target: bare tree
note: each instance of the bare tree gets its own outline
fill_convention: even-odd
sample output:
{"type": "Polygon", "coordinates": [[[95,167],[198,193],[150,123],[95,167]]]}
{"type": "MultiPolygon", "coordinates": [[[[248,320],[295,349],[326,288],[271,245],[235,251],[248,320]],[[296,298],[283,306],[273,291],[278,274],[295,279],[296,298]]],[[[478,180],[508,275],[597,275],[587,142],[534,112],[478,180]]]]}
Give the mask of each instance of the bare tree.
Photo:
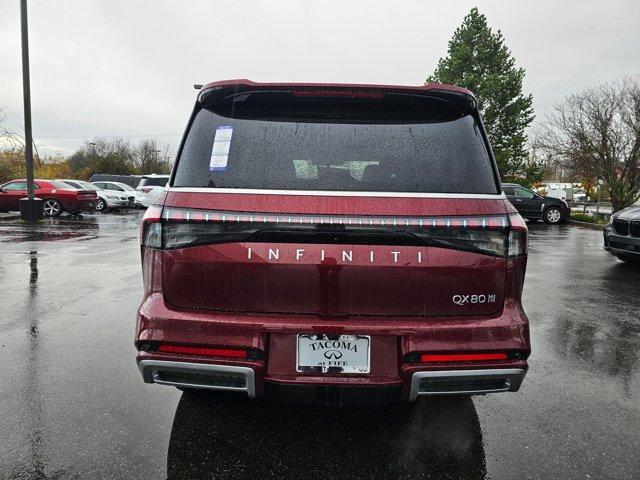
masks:
{"type": "Polygon", "coordinates": [[[19,149],[24,148],[24,143],[23,138],[8,128],[5,123],[6,121],[6,114],[4,108],[0,108],[0,146],[4,149],[19,149]]]}
{"type": "Polygon", "coordinates": [[[568,170],[582,178],[603,179],[613,204],[613,210],[617,211],[634,203],[640,195],[640,77],[630,77],[623,80],[586,89],[579,93],[567,96],[562,102],[555,104],[536,136],[536,146],[562,160],[568,170]]]}
{"type": "Polygon", "coordinates": [[[67,161],[72,175],[81,178],[88,178],[94,173],[104,173],[126,175],[137,173],[137,169],[135,163],[135,150],[128,140],[119,137],[109,138],[96,137],[89,141],[85,141],[84,145],[70,156],[67,161]]]}
{"type": "Polygon", "coordinates": [[[140,141],[135,150],[136,161],[139,173],[144,174],[163,174],[170,173],[171,168],[170,157],[170,147],[166,144],[160,144],[156,139],[148,138],[140,141]]]}
{"type": "MultiPolygon", "coordinates": [[[[6,121],[6,113],[4,108],[0,108],[0,148],[5,152],[13,152],[15,153],[24,152],[25,146],[25,141],[24,136],[8,128],[5,123],[6,121]]],[[[36,165],[40,165],[40,158],[36,144],[34,139],[33,144],[34,158],[36,165]]]]}

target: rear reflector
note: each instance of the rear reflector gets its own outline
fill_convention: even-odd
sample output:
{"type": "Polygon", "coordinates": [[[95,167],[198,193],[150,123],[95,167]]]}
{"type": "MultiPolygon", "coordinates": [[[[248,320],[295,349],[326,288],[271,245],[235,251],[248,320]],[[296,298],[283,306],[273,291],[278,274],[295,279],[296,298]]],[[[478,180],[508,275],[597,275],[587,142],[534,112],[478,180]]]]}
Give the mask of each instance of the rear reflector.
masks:
{"type": "Polygon", "coordinates": [[[195,355],[220,357],[235,358],[247,358],[247,353],[245,350],[233,349],[220,349],[216,348],[194,347],[171,345],[161,345],[158,349],[158,351],[166,353],[188,354],[195,355]]]}
{"type": "Polygon", "coordinates": [[[503,360],[509,359],[506,353],[474,353],[472,354],[425,354],[421,355],[421,362],[427,363],[444,362],[480,361],[503,360]]]}

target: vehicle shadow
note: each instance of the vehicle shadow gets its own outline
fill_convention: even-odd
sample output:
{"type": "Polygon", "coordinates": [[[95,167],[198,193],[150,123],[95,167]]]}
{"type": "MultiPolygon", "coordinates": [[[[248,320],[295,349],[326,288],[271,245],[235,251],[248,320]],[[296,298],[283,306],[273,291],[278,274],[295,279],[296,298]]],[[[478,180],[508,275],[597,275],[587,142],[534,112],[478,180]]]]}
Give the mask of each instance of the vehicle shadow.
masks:
{"type": "Polygon", "coordinates": [[[251,400],[236,396],[184,393],[176,409],[167,456],[168,479],[203,478],[353,479],[394,478],[485,479],[486,471],[481,429],[474,405],[470,398],[424,398],[412,405],[398,405],[377,409],[302,407],[251,400]]]}

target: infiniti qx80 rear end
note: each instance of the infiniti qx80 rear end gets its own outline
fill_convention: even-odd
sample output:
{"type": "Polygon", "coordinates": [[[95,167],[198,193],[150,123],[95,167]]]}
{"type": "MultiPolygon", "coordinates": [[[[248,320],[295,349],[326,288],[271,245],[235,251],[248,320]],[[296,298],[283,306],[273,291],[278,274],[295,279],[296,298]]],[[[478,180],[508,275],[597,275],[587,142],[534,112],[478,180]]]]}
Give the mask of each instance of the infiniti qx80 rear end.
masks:
{"type": "Polygon", "coordinates": [[[206,84],[199,93],[167,190],[148,210],[142,225],[142,259],[145,293],[139,310],[135,344],[139,352],[137,360],[145,382],[192,388],[235,391],[253,397],[326,404],[384,404],[429,395],[480,394],[518,390],[526,372],[530,349],[528,321],[520,303],[527,256],[527,229],[522,219],[502,194],[498,173],[472,93],[464,89],[435,83],[418,87],[321,84],[263,84],[239,80],[206,84]]]}

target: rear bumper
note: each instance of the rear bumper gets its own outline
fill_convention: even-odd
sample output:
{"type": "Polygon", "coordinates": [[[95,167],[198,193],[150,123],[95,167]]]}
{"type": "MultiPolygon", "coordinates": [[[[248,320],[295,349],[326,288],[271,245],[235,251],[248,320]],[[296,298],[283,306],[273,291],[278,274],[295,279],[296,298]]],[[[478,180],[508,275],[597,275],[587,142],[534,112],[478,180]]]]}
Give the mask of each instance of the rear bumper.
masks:
{"type": "Polygon", "coordinates": [[[347,400],[360,396],[366,400],[379,398],[382,403],[414,400],[420,395],[469,395],[500,392],[517,391],[528,367],[526,360],[530,351],[528,320],[520,306],[514,302],[507,302],[498,316],[438,317],[356,317],[332,320],[311,315],[267,315],[178,310],[167,305],[161,293],[151,293],[140,307],[135,342],[139,351],[137,360],[145,382],[192,388],[239,391],[253,397],[283,400],[294,399],[305,403],[348,404],[347,400]],[[319,374],[296,372],[296,337],[301,333],[371,335],[371,369],[369,374],[319,374]],[[501,352],[518,353],[505,360],[494,361],[420,364],[412,353],[444,353],[467,352],[501,352]],[[242,348],[260,352],[252,360],[159,352],[157,346],[163,344],[219,348],[242,348]]]}
{"type": "Polygon", "coordinates": [[[98,198],[78,199],[66,199],[62,202],[64,210],[70,212],[81,210],[92,210],[95,206],[97,204],[98,198]]]}
{"type": "Polygon", "coordinates": [[[95,199],[83,200],[79,200],[77,203],[77,209],[82,210],[92,210],[95,206],[97,202],[97,198],[95,199]]]}
{"type": "MultiPolygon", "coordinates": [[[[254,369],[248,367],[171,361],[141,360],[138,365],[145,383],[154,383],[182,388],[189,388],[241,392],[253,399],[256,395],[254,369]]],[[[407,400],[413,402],[420,396],[447,395],[478,395],[490,393],[511,392],[518,391],[526,373],[526,369],[496,369],[458,370],[443,370],[416,372],[411,375],[409,396],[407,400]]],[[[298,403],[330,403],[332,397],[341,404],[365,403],[379,405],[387,404],[402,400],[402,388],[393,386],[381,387],[357,387],[272,384],[265,393],[267,397],[298,403]]]]}

